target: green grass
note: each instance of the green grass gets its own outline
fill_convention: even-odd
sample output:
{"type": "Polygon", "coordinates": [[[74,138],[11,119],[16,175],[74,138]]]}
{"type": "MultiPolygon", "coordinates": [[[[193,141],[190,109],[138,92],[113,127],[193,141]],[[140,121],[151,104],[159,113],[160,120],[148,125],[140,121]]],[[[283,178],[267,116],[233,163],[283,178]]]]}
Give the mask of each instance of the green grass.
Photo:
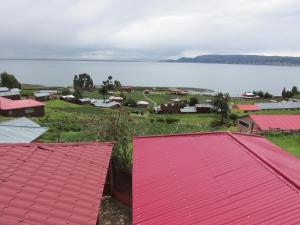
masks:
{"type": "Polygon", "coordinates": [[[297,157],[300,158],[300,134],[268,134],[270,135],[266,135],[266,138],[270,140],[270,141],[284,149],[288,152],[297,157]]]}

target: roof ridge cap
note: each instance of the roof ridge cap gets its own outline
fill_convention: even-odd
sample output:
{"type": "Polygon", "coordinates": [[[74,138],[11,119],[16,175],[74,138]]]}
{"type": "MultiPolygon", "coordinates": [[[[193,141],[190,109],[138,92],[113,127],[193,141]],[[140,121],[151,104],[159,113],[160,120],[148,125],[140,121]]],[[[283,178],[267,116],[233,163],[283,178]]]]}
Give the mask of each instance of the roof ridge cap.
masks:
{"type": "MultiPolygon", "coordinates": [[[[281,177],[286,180],[286,181],[297,189],[300,190],[300,186],[287,174],[276,167],[271,163],[267,160],[266,160],[258,154],[252,151],[247,145],[243,143],[235,137],[232,133],[228,132],[227,133],[228,135],[240,145],[248,152],[252,155],[257,159],[258,159],[260,163],[265,165],[271,169],[281,177]]],[[[261,136],[257,136],[249,135],[248,136],[259,137],[264,138],[261,136]]],[[[233,133],[236,134],[238,133],[233,133]]]]}

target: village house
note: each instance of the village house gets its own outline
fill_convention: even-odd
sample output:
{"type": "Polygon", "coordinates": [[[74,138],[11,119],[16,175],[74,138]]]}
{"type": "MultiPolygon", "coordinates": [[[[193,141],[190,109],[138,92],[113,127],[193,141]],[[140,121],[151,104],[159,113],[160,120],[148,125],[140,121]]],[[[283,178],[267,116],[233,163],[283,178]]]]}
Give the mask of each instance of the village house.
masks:
{"type": "Polygon", "coordinates": [[[129,93],[133,91],[133,87],[129,86],[121,86],[120,89],[121,92],[129,92],[129,93]]]}
{"type": "Polygon", "coordinates": [[[114,96],[110,96],[109,99],[110,101],[121,102],[124,100],[122,97],[114,96]]]}
{"type": "Polygon", "coordinates": [[[46,92],[38,92],[33,94],[36,100],[41,101],[46,101],[50,99],[50,94],[46,92]]]}
{"type": "Polygon", "coordinates": [[[1,200],[0,217],[0,225],[27,224],[45,224],[60,225],[67,224],[94,225],[98,224],[99,216],[99,210],[109,166],[112,149],[112,144],[96,142],[97,143],[61,143],[49,144],[43,143],[15,144],[0,144],[0,174],[1,181],[0,196],[1,200]]]}
{"type": "Polygon", "coordinates": [[[2,122],[0,122],[0,143],[25,143],[38,142],[38,138],[46,132],[47,132],[48,128],[44,127],[42,127],[38,124],[31,120],[25,117],[21,117],[21,118],[14,119],[2,122]]]}
{"type": "Polygon", "coordinates": [[[38,101],[30,99],[18,100],[12,100],[2,97],[0,97],[0,111],[1,115],[6,116],[18,117],[25,116],[43,116],[44,114],[44,104],[38,101]]]}
{"type": "Polygon", "coordinates": [[[237,128],[239,132],[246,133],[260,134],[274,132],[295,133],[299,133],[300,131],[300,115],[249,115],[238,120],[238,123],[237,128]]]}
{"type": "Polygon", "coordinates": [[[12,100],[19,100],[21,98],[20,89],[15,88],[13,89],[9,89],[6,87],[0,87],[0,97],[4,97],[12,100]]]}
{"type": "Polygon", "coordinates": [[[133,197],[133,224],[256,224],[300,224],[300,200],[299,196],[300,186],[300,160],[296,158],[264,138],[259,136],[225,132],[182,134],[141,137],[134,137],[133,144],[132,193],[133,197]]]}
{"type": "Polygon", "coordinates": [[[92,105],[96,107],[103,108],[118,108],[122,105],[119,102],[106,100],[100,99],[92,99],[91,102],[92,105]]]}
{"type": "Polygon", "coordinates": [[[138,101],[137,103],[137,107],[142,108],[148,108],[148,107],[150,103],[146,101],[138,101]]]}

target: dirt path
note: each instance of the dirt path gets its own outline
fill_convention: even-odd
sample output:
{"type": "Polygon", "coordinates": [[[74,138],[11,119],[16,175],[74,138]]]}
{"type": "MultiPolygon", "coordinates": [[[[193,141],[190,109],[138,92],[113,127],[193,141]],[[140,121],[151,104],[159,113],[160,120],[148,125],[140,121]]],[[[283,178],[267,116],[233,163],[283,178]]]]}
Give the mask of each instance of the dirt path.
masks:
{"type": "Polygon", "coordinates": [[[157,104],[157,103],[151,99],[147,96],[146,96],[144,92],[143,91],[143,95],[145,99],[146,99],[154,105],[155,108],[157,104]]]}

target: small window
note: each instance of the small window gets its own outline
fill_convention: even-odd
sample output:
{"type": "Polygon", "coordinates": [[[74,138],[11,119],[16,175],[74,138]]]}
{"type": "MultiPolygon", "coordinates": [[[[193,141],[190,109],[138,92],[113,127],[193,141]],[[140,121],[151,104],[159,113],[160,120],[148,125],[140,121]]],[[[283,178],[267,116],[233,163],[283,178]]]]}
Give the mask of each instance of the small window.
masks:
{"type": "Polygon", "coordinates": [[[35,111],[34,108],[27,108],[29,109],[25,109],[25,113],[27,114],[32,113],[35,111]]]}
{"type": "Polygon", "coordinates": [[[239,123],[238,121],[239,125],[243,126],[247,128],[249,128],[249,124],[244,121],[240,120],[239,119],[239,123]]]}

